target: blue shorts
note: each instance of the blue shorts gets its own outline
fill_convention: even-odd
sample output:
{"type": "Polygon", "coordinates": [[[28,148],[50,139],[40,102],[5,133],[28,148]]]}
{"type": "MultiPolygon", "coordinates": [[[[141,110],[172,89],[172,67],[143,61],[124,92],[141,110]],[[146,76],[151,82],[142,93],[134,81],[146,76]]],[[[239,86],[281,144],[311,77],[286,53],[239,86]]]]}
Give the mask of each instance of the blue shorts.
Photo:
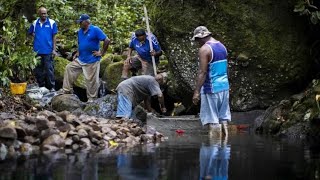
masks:
{"type": "Polygon", "coordinates": [[[231,116],[229,102],[229,91],[227,90],[228,91],[217,92],[219,93],[205,94],[201,94],[200,118],[203,126],[209,123],[218,123],[222,121],[231,121],[231,116]]]}
{"type": "Polygon", "coordinates": [[[132,102],[125,96],[121,93],[118,92],[117,100],[118,98],[117,112],[116,117],[119,118],[130,118],[132,114],[132,102]]]}

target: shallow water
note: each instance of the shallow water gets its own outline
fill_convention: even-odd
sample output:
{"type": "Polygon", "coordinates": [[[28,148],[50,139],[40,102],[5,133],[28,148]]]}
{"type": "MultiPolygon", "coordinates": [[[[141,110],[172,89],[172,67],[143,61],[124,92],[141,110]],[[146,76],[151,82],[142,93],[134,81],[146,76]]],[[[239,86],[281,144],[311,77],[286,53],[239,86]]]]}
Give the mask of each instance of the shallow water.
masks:
{"type": "Polygon", "coordinates": [[[239,180],[258,180],[266,179],[284,180],[288,179],[292,180],[297,179],[319,179],[320,162],[319,159],[319,148],[315,146],[311,147],[302,143],[291,143],[285,140],[280,141],[270,138],[245,133],[230,136],[227,141],[218,139],[210,140],[207,136],[185,135],[180,136],[176,135],[170,136],[168,141],[160,144],[135,147],[134,149],[118,149],[118,151],[105,151],[98,153],[88,153],[66,154],[56,153],[37,155],[33,155],[28,157],[10,158],[0,162],[0,180],[12,179],[39,180],[47,180],[51,179],[64,180],[79,180],[116,179],[131,179],[133,180],[154,179],[183,180],[192,179],[239,180]]]}

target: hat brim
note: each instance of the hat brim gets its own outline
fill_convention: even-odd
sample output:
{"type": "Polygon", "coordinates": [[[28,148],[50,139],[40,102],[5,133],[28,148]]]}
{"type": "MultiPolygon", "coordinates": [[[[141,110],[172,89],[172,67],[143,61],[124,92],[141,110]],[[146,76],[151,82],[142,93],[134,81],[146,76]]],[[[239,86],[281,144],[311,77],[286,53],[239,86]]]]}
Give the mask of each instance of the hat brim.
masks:
{"type": "Polygon", "coordinates": [[[212,34],[210,33],[212,32],[206,32],[202,34],[201,33],[194,35],[192,38],[193,42],[196,38],[204,38],[212,34]]]}

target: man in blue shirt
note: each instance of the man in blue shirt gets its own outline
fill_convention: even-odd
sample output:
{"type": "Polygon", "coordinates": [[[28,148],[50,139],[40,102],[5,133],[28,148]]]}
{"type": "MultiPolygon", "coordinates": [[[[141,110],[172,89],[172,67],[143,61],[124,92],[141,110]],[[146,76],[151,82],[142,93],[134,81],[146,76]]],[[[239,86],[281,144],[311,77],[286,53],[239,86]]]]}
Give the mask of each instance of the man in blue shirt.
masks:
{"type": "Polygon", "coordinates": [[[73,61],[68,64],[65,71],[64,75],[63,88],[64,93],[72,93],[72,88],[74,82],[81,73],[85,76],[86,82],[88,102],[92,102],[97,97],[98,93],[99,81],[100,61],[101,57],[105,54],[108,48],[110,41],[103,31],[97,26],[91,25],[90,21],[90,17],[86,14],[82,14],[77,22],[80,24],[80,29],[78,32],[78,49],[77,53],[73,56],[73,61]],[[100,52],[100,41],[103,41],[103,47],[100,52]]]}
{"type": "Polygon", "coordinates": [[[34,51],[37,52],[37,56],[41,56],[41,61],[37,67],[34,70],[37,82],[40,87],[45,87],[54,92],[55,85],[54,72],[53,59],[53,55],[56,55],[56,41],[55,36],[58,30],[56,22],[53,20],[48,18],[47,11],[45,7],[40,7],[38,11],[40,17],[32,23],[29,29],[28,34],[33,35],[34,39],[33,43],[34,51]]]}
{"type": "Polygon", "coordinates": [[[129,45],[129,49],[128,53],[127,58],[124,63],[124,65],[122,73],[122,77],[123,79],[127,79],[129,70],[138,70],[142,68],[142,74],[145,75],[150,75],[154,76],[154,73],[152,61],[152,56],[156,57],[155,58],[156,63],[160,62],[158,57],[162,55],[162,51],[158,41],[154,34],[146,34],[145,30],[141,29],[137,29],[133,34],[129,45]],[[151,36],[153,51],[150,50],[150,44],[149,46],[148,36],[151,36]],[[137,50],[136,51],[139,55],[132,58],[131,55],[133,50],[137,50]]]}

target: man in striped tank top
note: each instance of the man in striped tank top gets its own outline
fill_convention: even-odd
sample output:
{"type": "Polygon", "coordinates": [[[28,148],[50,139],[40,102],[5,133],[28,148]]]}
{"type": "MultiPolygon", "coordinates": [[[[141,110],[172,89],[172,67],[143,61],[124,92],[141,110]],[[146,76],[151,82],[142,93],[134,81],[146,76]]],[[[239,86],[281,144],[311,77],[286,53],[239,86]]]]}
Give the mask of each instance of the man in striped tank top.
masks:
{"type": "Polygon", "coordinates": [[[207,28],[203,26],[198,26],[194,31],[194,35],[192,39],[199,43],[200,47],[198,54],[199,58],[199,69],[198,74],[196,80],[196,86],[194,92],[193,99],[193,103],[197,105],[201,98],[200,118],[203,126],[208,126],[210,136],[221,137],[221,130],[226,137],[228,135],[227,122],[231,120],[231,116],[229,104],[229,86],[227,68],[228,68],[227,55],[227,51],[224,45],[220,42],[213,38],[211,32],[207,28]]]}

